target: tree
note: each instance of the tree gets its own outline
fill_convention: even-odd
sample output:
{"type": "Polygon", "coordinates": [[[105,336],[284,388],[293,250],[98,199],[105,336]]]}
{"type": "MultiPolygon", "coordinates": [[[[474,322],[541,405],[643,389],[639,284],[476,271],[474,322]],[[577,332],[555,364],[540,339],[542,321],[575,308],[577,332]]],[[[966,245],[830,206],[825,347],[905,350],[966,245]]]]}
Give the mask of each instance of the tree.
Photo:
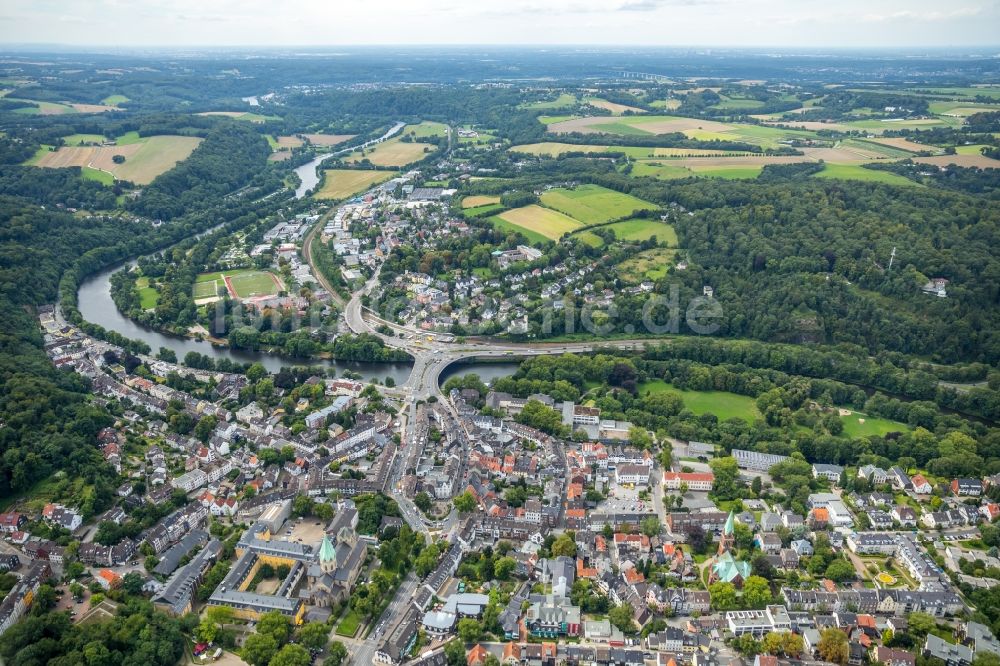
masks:
{"type": "Polygon", "coordinates": [[[721,611],[732,610],[737,607],[737,599],[736,590],[732,583],[720,581],[712,584],[709,588],[711,604],[714,609],[721,611]]]}
{"type": "Polygon", "coordinates": [[[122,589],[132,596],[137,596],[141,594],[144,583],[143,577],[135,570],[124,575],[122,579],[122,589]]]}
{"type": "Polygon", "coordinates": [[[448,662],[448,666],[466,666],[467,660],[467,654],[463,643],[458,639],[454,639],[447,643],[444,648],[444,653],[448,662]]]}
{"type": "Polygon", "coordinates": [[[429,511],[432,505],[432,500],[428,493],[421,491],[415,495],[413,501],[417,508],[426,513],[429,511]]]}
{"type": "Polygon", "coordinates": [[[307,648],[319,650],[325,647],[328,641],[329,635],[329,629],[326,624],[319,622],[310,622],[303,625],[298,631],[298,641],[307,648]]]}
{"type": "Polygon", "coordinates": [[[469,618],[464,618],[458,621],[457,630],[458,635],[464,643],[469,644],[474,643],[479,640],[483,630],[481,623],[475,619],[469,618]]]}
{"type": "Polygon", "coordinates": [[[855,569],[850,563],[843,559],[838,558],[833,560],[828,566],[825,573],[826,577],[837,582],[853,579],[855,576],[855,569]]]}
{"type": "Polygon", "coordinates": [[[574,538],[567,533],[562,533],[553,543],[550,550],[553,557],[564,556],[571,557],[575,557],[577,550],[576,544],[574,538]]]}
{"type": "Polygon", "coordinates": [[[494,578],[498,580],[507,580],[516,568],[517,562],[511,557],[504,557],[497,559],[494,563],[494,578]]]}
{"type": "Polygon", "coordinates": [[[772,599],[770,587],[768,581],[763,577],[751,575],[745,580],[743,588],[743,598],[745,605],[754,608],[761,608],[770,603],[772,599]]]}
{"type": "Polygon", "coordinates": [[[474,511],[478,504],[473,494],[468,490],[453,499],[453,506],[461,513],[470,513],[474,511]]]}
{"type": "Polygon", "coordinates": [[[984,650],[978,650],[975,654],[972,662],[972,666],[1000,666],[1000,655],[984,650]]]}
{"type": "Polygon", "coordinates": [[[308,651],[300,645],[293,644],[289,644],[282,647],[269,662],[269,666],[309,666],[312,662],[312,658],[308,651]]]}
{"type": "Polygon", "coordinates": [[[834,628],[823,629],[820,635],[820,639],[818,643],[818,649],[819,655],[822,660],[838,664],[842,666],[847,663],[849,656],[848,636],[841,630],[834,628]]]}
{"type": "Polygon", "coordinates": [[[307,495],[298,495],[293,499],[292,511],[294,516],[304,516],[309,515],[312,513],[315,502],[312,498],[307,495]]]}
{"type": "Polygon", "coordinates": [[[634,634],[636,630],[634,621],[633,610],[631,606],[627,603],[622,603],[610,609],[608,614],[608,618],[612,624],[624,633],[629,634],[634,634]]]}
{"type": "Polygon", "coordinates": [[[712,494],[719,499],[724,500],[731,500],[737,498],[738,488],[739,471],[735,458],[729,457],[715,458],[709,462],[709,466],[711,467],[714,477],[712,494]]]}
{"type": "Polygon", "coordinates": [[[329,522],[333,517],[335,512],[333,506],[325,502],[316,502],[313,507],[312,514],[322,521],[329,522]]]}
{"type": "Polygon", "coordinates": [[[661,532],[661,526],[658,517],[652,515],[651,517],[643,519],[639,527],[644,535],[651,537],[655,536],[661,532]]]}
{"type": "Polygon", "coordinates": [[[278,644],[272,636],[258,633],[254,633],[247,638],[241,651],[241,655],[244,660],[252,666],[267,666],[278,650],[278,644]]]}
{"type": "Polygon", "coordinates": [[[258,622],[257,629],[257,633],[271,636],[279,646],[284,644],[287,640],[289,635],[290,628],[289,619],[278,611],[272,611],[262,615],[258,622]]]}
{"type": "Polygon", "coordinates": [[[935,628],[936,624],[935,618],[928,614],[920,612],[912,612],[907,616],[908,628],[908,632],[920,641],[935,628]]]}
{"type": "Polygon", "coordinates": [[[323,666],[341,666],[349,654],[345,646],[340,641],[334,641],[330,643],[328,651],[329,655],[323,660],[323,666]]]}
{"type": "Polygon", "coordinates": [[[651,448],[654,440],[647,429],[637,426],[632,426],[629,430],[629,440],[632,445],[641,450],[646,450],[651,448]]]}

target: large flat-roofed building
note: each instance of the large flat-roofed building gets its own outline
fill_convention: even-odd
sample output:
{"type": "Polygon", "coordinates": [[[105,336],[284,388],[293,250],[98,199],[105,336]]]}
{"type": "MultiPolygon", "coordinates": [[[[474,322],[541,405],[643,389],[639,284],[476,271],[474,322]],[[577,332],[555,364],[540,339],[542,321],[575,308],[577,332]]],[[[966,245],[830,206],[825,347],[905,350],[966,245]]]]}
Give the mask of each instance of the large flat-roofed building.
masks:
{"type": "Polygon", "coordinates": [[[216,560],[222,549],[222,543],[213,538],[190,562],[174,572],[158,595],[153,598],[154,604],[175,615],[183,615],[191,611],[194,594],[206,571],[216,560]]]}
{"type": "Polygon", "coordinates": [[[788,460],[789,456],[778,455],[738,449],[732,449],[732,455],[736,460],[739,468],[752,471],[765,472],[769,471],[771,467],[777,464],[788,460]]]}
{"type": "Polygon", "coordinates": [[[751,634],[759,637],[772,632],[786,632],[791,630],[791,621],[785,606],[773,605],[760,610],[730,611],[726,613],[726,620],[729,630],[736,636],[751,634]]]}

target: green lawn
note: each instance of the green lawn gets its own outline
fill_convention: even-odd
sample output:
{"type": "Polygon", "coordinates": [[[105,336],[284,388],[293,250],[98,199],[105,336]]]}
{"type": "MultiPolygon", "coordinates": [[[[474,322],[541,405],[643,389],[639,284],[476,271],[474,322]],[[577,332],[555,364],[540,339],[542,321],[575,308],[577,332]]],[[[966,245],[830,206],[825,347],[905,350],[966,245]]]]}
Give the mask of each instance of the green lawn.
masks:
{"type": "Polygon", "coordinates": [[[436,136],[444,136],[447,128],[446,124],[430,121],[424,121],[418,124],[406,126],[402,131],[402,135],[411,135],[415,138],[426,138],[436,136]]]}
{"type": "Polygon", "coordinates": [[[676,250],[661,247],[640,252],[619,264],[616,269],[623,280],[633,283],[638,283],[644,280],[657,280],[666,276],[669,266],[672,265],[676,250]]]}
{"type": "Polygon", "coordinates": [[[520,108],[539,110],[564,108],[575,105],[577,101],[576,96],[568,93],[561,93],[558,97],[553,100],[534,102],[520,105],[520,108]]]}
{"type": "Polygon", "coordinates": [[[640,395],[670,391],[679,394],[687,408],[696,414],[712,413],[721,420],[726,420],[730,418],[738,418],[751,422],[761,417],[753,398],[723,391],[694,391],[677,389],[670,384],[661,380],[653,380],[641,384],[637,387],[640,395]]]}
{"type": "Polygon", "coordinates": [[[249,271],[238,275],[231,275],[227,273],[227,277],[229,277],[235,291],[240,298],[248,298],[254,296],[277,294],[279,289],[271,273],[260,271],[249,271]]]}
{"type": "Polygon", "coordinates": [[[886,419],[870,416],[860,413],[852,413],[851,415],[841,417],[844,427],[843,434],[848,437],[855,438],[884,435],[890,432],[908,432],[911,428],[904,424],[886,419]]]}
{"type": "Polygon", "coordinates": [[[335,629],[337,635],[351,638],[355,636],[362,620],[361,616],[354,609],[349,609],[335,629]]]}
{"type": "Polygon", "coordinates": [[[921,187],[921,184],[899,175],[886,171],[863,168],[859,165],[831,164],[827,163],[823,170],[813,176],[819,178],[853,180],[859,180],[905,186],[921,187]]]}
{"type": "Polygon", "coordinates": [[[128,145],[141,142],[142,139],[137,131],[130,131],[118,137],[116,140],[116,145],[128,145]]]}
{"type": "Polygon", "coordinates": [[[95,143],[100,144],[105,140],[105,136],[98,134],[73,134],[62,138],[66,146],[77,146],[83,144],[95,143]]]}
{"type": "Polygon", "coordinates": [[[482,216],[486,214],[491,214],[498,211],[503,210],[504,206],[498,203],[496,204],[489,204],[463,209],[462,214],[466,217],[475,217],[482,216]]]}
{"type": "Polygon", "coordinates": [[[714,178],[731,179],[753,179],[759,176],[763,169],[763,165],[750,165],[748,166],[705,167],[696,168],[694,171],[696,175],[714,178]]]}
{"type": "Polygon", "coordinates": [[[651,177],[665,180],[687,178],[695,175],[690,170],[684,167],[656,162],[634,162],[631,175],[637,177],[651,177]]]}
{"type": "Polygon", "coordinates": [[[599,224],[614,219],[629,216],[640,210],[655,210],[657,206],[631,195],[618,192],[596,185],[587,184],[571,189],[558,188],[542,193],[541,203],[548,208],[554,209],[587,225],[599,224]]]}
{"type": "Polygon", "coordinates": [[[628,241],[644,241],[656,236],[658,241],[672,247],[676,247],[678,243],[677,235],[673,227],[657,220],[643,219],[631,219],[609,225],[608,228],[614,231],[618,239],[628,241]]]}
{"type": "Polygon", "coordinates": [[[128,97],[120,94],[115,94],[107,97],[103,99],[101,103],[106,105],[115,106],[119,105],[126,102],[130,101],[128,97]]]}
{"type": "Polygon", "coordinates": [[[148,277],[141,277],[136,280],[136,285],[140,299],[140,307],[145,310],[152,309],[156,307],[158,300],[158,293],[156,289],[150,285],[150,281],[148,277]]]}
{"type": "Polygon", "coordinates": [[[585,231],[575,235],[575,238],[592,247],[598,248],[604,245],[604,241],[598,236],[590,231],[585,231]]]}
{"type": "Polygon", "coordinates": [[[110,186],[114,184],[114,175],[108,172],[85,166],[81,168],[81,174],[83,178],[99,182],[104,185],[110,186]]]}

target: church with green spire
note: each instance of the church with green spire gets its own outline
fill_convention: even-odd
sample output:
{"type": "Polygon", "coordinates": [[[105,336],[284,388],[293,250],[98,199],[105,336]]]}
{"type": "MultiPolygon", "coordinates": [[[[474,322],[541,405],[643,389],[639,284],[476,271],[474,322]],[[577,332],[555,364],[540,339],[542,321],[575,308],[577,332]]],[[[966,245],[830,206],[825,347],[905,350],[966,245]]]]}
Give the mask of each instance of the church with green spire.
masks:
{"type": "Polygon", "coordinates": [[[742,588],[743,583],[751,574],[751,566],[749,562],[737,559],[733,556],[732,551],[735,545],[735,524],[734,513],[730,511],[721,536],[717,555],[713,561],[708,584],[721,581],[733,584],[738,589],[742,588]]]}

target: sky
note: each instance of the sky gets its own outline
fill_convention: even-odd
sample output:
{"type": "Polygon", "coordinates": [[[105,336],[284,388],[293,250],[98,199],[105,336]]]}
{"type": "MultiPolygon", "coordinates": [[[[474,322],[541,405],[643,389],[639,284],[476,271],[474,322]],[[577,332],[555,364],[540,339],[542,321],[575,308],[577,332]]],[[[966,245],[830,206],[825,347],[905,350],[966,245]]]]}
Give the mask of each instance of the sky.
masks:
{"type": "Polygon", "coordinates": [[[107,48],[145,46],[316,46],[400,44],[542,44],[747,47],[892,48],[991,46],[1000,44],[1000,0],[498,0],[223,0],[0,0],[0,44],[53,44],[107,48]]]}

